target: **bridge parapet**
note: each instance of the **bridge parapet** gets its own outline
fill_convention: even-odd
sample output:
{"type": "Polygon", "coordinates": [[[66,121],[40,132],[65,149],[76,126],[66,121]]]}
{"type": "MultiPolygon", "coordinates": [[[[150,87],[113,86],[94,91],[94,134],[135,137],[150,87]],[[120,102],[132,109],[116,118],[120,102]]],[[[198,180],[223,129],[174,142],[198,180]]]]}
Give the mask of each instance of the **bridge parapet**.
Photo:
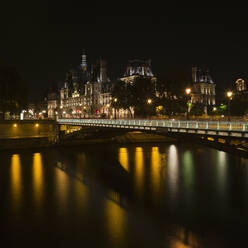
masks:
{"type": "Polygon", "coordinates": [[[56,121],[60,124],[89,126],[93,126],[119,128],[123,128],[141,130],[160,130],[164,128],[167,132],[186,132],[200,134],[209,134],[221,136],[228,136],[243,137],[248,138],[248,122],[233,122],[211,121],[204,121],[166,120],[147,120],[139,119],[141,120],[119,119],[59,119],[56,121]]]}

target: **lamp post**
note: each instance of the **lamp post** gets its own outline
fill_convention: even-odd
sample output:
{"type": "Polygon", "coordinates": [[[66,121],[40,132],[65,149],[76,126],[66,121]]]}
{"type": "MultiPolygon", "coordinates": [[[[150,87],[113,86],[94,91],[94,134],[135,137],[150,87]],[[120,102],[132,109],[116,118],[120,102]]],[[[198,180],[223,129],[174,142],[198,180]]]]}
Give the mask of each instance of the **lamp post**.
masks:
{"type": "Polygon", "coordinates": [[[228,98],[228,121],[230,121],[230,103],[232,99],[233,92],[232,91],[228,91],[226,94],[228,98]]]}
{"type": "MultiPolygon", "coordinates": [[[[117,98],[114,98],[114,102],[115,104],[119,101],[118,100],[117,98]]],[[[115,113],[114,117],[116,120],[116,105],[114,109],[115,113]]]]}
{"type": "Polygon", "coordinates": [[[84,115],[84,119],[86,116],[86,106],[84,106],[83,109],[84,115]]]}
{"type": "Polygon", "coordinates": [[[188,121],[189,115],[189,104],[190,102],[189,101],[190,97],[189,97],[191,93],[191,88],[186,88],[185,91],[187,98],[187,107],[186,118],[188,121]]]}
{"type": "Polygon", "coordinates": [[[109,112],[110,104],[105,105],[107,106],[107,118],[109,118],[109,112]]]}
{"type": "MultiPolygon", "coordinates": [[[[147,104],[150,105],[152,104],[152,99],[148,98],[150,99],[147,99],[147,104]]],[[[149,118],[151,117],[150,113],[151,109],[149,106],[148,110],[149,118]]]]}
{"type": "Polygon", "coordinates": [[[149,98],[147,101],[148,104],[151,104],[152,102],[151,98],[150,100],[149,98]]]}

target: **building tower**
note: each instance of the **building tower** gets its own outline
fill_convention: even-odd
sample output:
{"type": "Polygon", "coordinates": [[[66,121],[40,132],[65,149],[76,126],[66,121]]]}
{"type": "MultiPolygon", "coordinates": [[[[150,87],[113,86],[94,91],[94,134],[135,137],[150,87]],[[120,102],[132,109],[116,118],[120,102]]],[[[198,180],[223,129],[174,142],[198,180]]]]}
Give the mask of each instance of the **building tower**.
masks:
{"type": "Polygon", "coordinates": [[[247,89],[245,80],[241,78],[240,77],[237,81],[236,79],[235,85],[236,83],[236,90],[239,92],[246,91],[247,89]]]}
{"type": "Polygon", "coordinates": [[[206,106],[211,105],[215,105],[215,86],[216,86],[212,79],[208,70],[196,67],[192,67],[192,84],[193,82],[192,88],[192,92],[191,99],[192,103],[201,103],[205,105],[206,106]]]}
{"type": "Polygon", "coordinates": [[[84,49],[83,51],[82,58],[81,67],[84,72],[88,71],[87,70],[87,59],[86,54],[84,49]]]}
{"type": "Polygon", "coordinates": [[[107,65],[106,61],[101,58],[100,59],[100,69],[99,82],[106,82],[108,81],[107,74],[107,65]]]}

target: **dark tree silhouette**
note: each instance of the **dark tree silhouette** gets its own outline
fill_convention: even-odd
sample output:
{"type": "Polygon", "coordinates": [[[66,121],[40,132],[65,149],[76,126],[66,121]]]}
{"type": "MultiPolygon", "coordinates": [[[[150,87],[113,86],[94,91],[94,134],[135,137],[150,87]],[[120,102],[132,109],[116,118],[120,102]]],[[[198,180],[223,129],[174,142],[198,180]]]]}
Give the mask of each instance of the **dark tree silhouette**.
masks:
{"type": "Polygon", "coordinates": [[[115,108],[121,108],[129,110],[131,116],[132,118],[132,114],[131,109],[134,108],[135,116],[142,117],[146,117],[154,113],[154,103],[156,102],[155,89],[155,84],[150,78],[144,77],[137,77],[133,83],[126,83],[122,81],[118,81],[115,85],[112,93],[113,99],[117,98],[117,102],[113,101],[112,106],[115,108]],[[152,100],[150,104],[147,103],[148,98],[152,100]]]}
{"type": "Polygon", "coordinates": [[[2,118],[4,118],[6,112],[10,112],[11,114],[15,114],[20,113],[21,110],[26,106],[27,102],[27,86],[26,82],[22,79],[20,75],[17,71],[15,67],[7,65],[2,63],[1,65],[0,63],[0,111],[2,115],[2,118]]]}

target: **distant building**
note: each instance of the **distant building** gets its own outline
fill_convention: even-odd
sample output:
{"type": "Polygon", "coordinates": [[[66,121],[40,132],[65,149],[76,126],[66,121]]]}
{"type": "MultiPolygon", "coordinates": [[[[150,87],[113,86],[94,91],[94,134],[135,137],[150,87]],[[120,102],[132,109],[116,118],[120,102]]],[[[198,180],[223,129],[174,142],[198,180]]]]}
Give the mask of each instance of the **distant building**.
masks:
{"type": "Polygon", "coordinates": [[[134,60],[129,60],[128,63],[126,70],[123,76],[119,79],[128,83],[133,83],[135,79],[136,78],[141,76],[144,77],[148,77],[152,79],[154,81],[156,81],[156,77],[154,77],[154,75],[151,69],[151,60],[147,60],[133,59],[134,60]]]}
{"type": "Polygon", "coordinates": [[[234,93],[235,97],[241,98],[245,99],[243,98],[247,99],[248,95],[248,84],[244,79],[240,78],[235,81],[235,91],[234,93]]]}
{"type": "Polygon", "coordinates": [[[212,79],[210,75],[208,70],[205,70],[197,67],[193,67],[192,70],[192,88],[191,99],[192,103],[201,103],[207,106],[211,105],[215,105],[216,101],[215,98],[216,94],[215,89],[216,85],[212,79]]]}
{"type": "Polygon", "coordinates": [[[107,65],[106,61],[100,58],[95,62],[97,63],[92,64],[90,70],[87,64],[87,59],[85,54],[82,54],[82,60],[81,65],[77,68],[69,71],[66,75],[66,79],[63,86],[60,90],[60,102],[59,107],[60,111],[60,115],[64,117],[71,117],[76,118],[92,116],[99,116],[102,114],[112,116],[111,101],[112,97],[111,96],[112,85],[107,75],[107,65]]]}
{"type": "Polygon", "coordinates": [[[242,92],[247,91],[247,84],[244,79],[238,78],[240,79],[237,79],[235,83],[237,93],[238,92],[242,92]]]}
{"type": "Polygon", "coordinates": [[[48,93],[47,98],[47,114],[49,119],[55,119],[57,114],[58,114],[59,102],[58,96],[58,92],[57,90],[55,91],[50,90],[48,93]]]}

